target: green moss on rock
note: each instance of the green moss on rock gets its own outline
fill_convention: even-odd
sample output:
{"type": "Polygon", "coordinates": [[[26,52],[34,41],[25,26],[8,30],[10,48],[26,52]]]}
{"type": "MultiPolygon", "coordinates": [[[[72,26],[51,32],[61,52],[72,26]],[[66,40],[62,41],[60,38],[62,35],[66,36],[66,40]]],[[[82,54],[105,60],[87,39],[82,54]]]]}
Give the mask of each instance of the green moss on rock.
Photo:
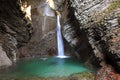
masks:
{"type": "Polygon", "coordinates": [[[107,12],[110,12],[118,8],[120,8],[120,0],[115,0],[115,2],[114,0],[108,8],[107,7],[107,12]]]}

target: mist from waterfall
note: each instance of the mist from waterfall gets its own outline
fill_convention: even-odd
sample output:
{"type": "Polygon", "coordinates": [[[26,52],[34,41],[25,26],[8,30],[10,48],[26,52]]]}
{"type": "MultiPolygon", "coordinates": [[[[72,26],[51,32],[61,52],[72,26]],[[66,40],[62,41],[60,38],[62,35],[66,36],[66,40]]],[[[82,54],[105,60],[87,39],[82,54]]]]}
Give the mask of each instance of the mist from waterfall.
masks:
{"type": "Polygon", "coordinates": [[[60,20],[61,15],[57,15],[57,42],[58,52],[58,56],[56,57],[64,58],[65,57],[64,52],[64,45],[62,35],[61,29],[60,20]]]}

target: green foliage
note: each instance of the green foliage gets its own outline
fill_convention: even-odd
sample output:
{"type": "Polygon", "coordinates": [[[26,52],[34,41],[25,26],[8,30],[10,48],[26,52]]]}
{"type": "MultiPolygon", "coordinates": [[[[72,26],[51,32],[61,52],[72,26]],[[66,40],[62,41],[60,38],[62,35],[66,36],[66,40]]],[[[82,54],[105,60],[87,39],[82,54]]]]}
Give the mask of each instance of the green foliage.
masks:
{"type": "Polygon", "coordinates": [[[110,12],[118,8],[120,8],[120,0],[117,0],[113,1],[109,7],[108,7],[106,11],[109,12],[110,12]]]}

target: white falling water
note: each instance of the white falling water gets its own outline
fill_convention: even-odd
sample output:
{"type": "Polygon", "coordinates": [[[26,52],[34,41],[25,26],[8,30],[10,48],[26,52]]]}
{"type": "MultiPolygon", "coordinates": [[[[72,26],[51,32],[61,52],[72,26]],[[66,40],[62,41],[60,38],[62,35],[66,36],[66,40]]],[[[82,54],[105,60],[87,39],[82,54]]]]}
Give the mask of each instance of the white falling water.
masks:
{"type": "Polygon", "coordinates": [[[64,46],[62,36],[61,30],[60,19],[61,15],[57,15],[57,42],[58,52],[58,56],[57,57],[61,58],[65,58],[66,56],[64,54],[64,46]]]}

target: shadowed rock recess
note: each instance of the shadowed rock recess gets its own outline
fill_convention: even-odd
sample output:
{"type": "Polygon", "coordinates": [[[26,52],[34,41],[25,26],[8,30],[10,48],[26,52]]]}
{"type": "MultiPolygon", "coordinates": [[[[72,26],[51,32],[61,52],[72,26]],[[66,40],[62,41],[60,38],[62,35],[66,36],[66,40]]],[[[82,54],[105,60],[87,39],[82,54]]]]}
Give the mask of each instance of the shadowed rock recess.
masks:
{"type": "Polygon", "coordinates": [[[115,75],[120,75],[115,73],[117,72],[120,73],[120,0],[53,0],[55,3],[55,10],[51,8],[45,0],[0,0],[0,68],[4,66],[9,66],[18,58],[38,56],[43,57],[56,55],[57,51],[56,32],[56,15],[55,11],[56,10],[60,12],[62,20],[61,19],[62,27],[62,32],[64,39],[64,43],[65,43],[73,50],[71,56],[75,56],[82,61],[89,67],[94,68],[101,68],[97,75],[96,80],[101,80],[103,79],[98,78],[103,72],[107,72],[106,76],[109,75],[109,70],[114,73],[114,76],[115,75]],[[25,9],[30,6],[31,6],[31,18],[30,18],[26,16],[26,12],[23,10],[25,9]]]}

